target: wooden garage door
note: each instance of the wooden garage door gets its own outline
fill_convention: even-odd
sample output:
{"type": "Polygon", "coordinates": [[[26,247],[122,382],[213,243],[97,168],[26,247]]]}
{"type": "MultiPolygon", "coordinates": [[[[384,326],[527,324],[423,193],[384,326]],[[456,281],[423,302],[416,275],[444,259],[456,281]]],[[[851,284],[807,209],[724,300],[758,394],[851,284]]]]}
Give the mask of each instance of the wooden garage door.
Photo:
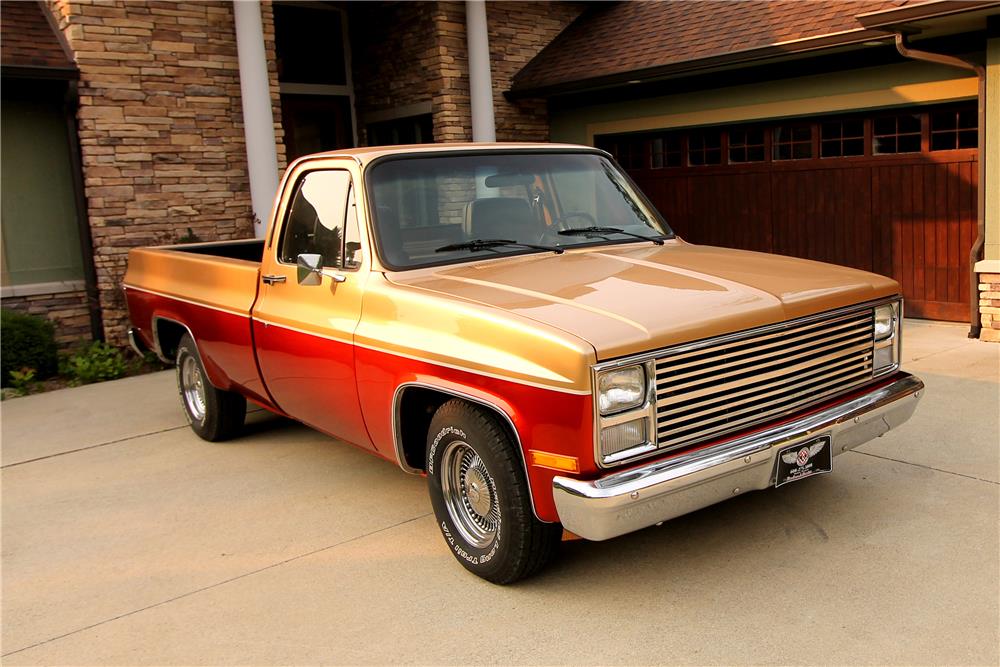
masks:
{"type": "Polygon", "coordinates": [[[908,316],[959,321],[968,319],[969,290],[968,257],[975,235],[977,165],[975,104],[964,104],[743,126],[707,128],[597,137],[596,144],[612,153],[669,221],[675,231],[690,242],[778,253],[846,265],[887,275],[901,282],[908,316]]]}

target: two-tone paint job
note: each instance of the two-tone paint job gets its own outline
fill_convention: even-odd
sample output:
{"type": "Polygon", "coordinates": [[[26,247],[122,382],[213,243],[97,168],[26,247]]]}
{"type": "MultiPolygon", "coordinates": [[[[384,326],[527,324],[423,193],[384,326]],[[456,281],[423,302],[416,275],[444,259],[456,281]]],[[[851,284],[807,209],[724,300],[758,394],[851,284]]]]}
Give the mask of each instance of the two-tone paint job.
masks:
{"type": "MultiPolygon", "coordinates": [[[[319,286],[297,285],[295,266],[279,261],[276,246],[296,182],[310,170],[335,169],[349,171],[357,193],[364,193],[364,173],[373,160],[404,151],[430,153],[441,148],[365,148],[301,159],[288,168],[276,201],[270,233],[262,245],[262,262],[195,254],[189,246],[133,249],[124,285],[131,317],[143,343],[169,357],[169,335],[188,330],[194,338],[213,386],[242,393],[257,403],[419,472],[419,461],[408,461],[402,444],[401,398],[410,388],[429,388],[490,406],[509,424],[520,447],[537,517],[545,521],[558,521],[551,485],[557,474],[587,480],[600,474],[593,455],[594,429],[592,367],[601,361],[765,325],[897,294],[898,284],[874,274],[797,259],[695,246],[674,238],[661,246],[637,243],[570,249],[561,255],[533,254],[400,272],[387,271],[378,258],[367,198],[356,196],[363,254],[357,270],[325,273],[319,286]],[[533,450],[577,461],[576,471],[556,470],[533,450]]],[[[504,150],[553,150],[553,145],[517,145],[504,150]]],[[[484,145],[448,146],[449,151],[482,151],[484,145]]],[[[587,151],[578,147],[555,147],[567,151],[587,151]]]]}

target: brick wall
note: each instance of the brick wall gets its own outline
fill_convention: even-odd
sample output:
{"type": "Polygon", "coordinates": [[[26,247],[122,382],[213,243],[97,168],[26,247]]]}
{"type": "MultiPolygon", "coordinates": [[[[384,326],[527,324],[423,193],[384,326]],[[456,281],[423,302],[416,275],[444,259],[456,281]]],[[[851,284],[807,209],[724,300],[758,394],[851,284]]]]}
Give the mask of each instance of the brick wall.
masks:
{"type": "Polygon", "coordinates": [[[1000,274],[988,273],[981,273],[979,277],[979,303],[982,329],[980,335],[981,340],[993,342],[1000,342],[1000,274]]]}
{"type": "MultiPolygon", "coordinates": [[[[204,241],[252,236],[252,225],[236,43],[231,1],[181,3],[68,0],[50,0],[50,6],[74,53],[81,73],[78,117],[84,176],[105,334],[110,342],[123,344],[127,318],[120,285],[130,247],[172,242],[191,232],[204,241]]],[[[269,3],[264,2],[262,16],[271,70],[271,87],[280,162],[284,163],[274,46],[273,18],[269,3]]]]}

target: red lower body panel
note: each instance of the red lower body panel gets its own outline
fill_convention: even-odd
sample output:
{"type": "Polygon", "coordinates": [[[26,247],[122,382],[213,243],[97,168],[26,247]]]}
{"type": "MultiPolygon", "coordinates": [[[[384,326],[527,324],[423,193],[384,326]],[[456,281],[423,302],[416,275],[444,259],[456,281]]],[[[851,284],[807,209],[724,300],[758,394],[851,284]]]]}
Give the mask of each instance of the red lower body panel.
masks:
{"type": "Polygon", "coordinates": [[[417,382],[473,396],[502,410],[512,421],[520,439],[537,516],[544,521],[558,521],[552,496],[552,480],[555,475],[565,473],[530,465],[529,451],[535,449],[578,458],[582,475],[594,475],[592,399],[590,395],[572,394],[485,376],[357,346],[355,354],[360,402],[372,440],[381,452],[393,452],[393,400],[396,389],[403,383],[417,382]]]}
{"type": "Polygon", "coordinates": [[[239,391],[255,402],[268,407],[274,407],[259,375],[255,358],[249,317],[206,307],[135,289],[126,289],[130,318],[147,344],[153,349],[153,320],[161,317],[185,325],[194,337],[211,383],[215,386],[230,391],[239,391]]]}

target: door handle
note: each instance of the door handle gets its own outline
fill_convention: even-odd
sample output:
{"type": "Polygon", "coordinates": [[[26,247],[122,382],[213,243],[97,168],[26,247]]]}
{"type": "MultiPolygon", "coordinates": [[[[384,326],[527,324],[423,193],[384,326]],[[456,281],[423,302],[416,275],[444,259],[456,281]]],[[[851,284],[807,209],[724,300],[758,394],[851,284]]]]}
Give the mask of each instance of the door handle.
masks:
{"type": "Polygon", "coordinates": [[[272,285],[278,283],[283,283],[287,281],[287,277],[283,275],[262,275],[262,281],[268,285],[272,285]]]}

